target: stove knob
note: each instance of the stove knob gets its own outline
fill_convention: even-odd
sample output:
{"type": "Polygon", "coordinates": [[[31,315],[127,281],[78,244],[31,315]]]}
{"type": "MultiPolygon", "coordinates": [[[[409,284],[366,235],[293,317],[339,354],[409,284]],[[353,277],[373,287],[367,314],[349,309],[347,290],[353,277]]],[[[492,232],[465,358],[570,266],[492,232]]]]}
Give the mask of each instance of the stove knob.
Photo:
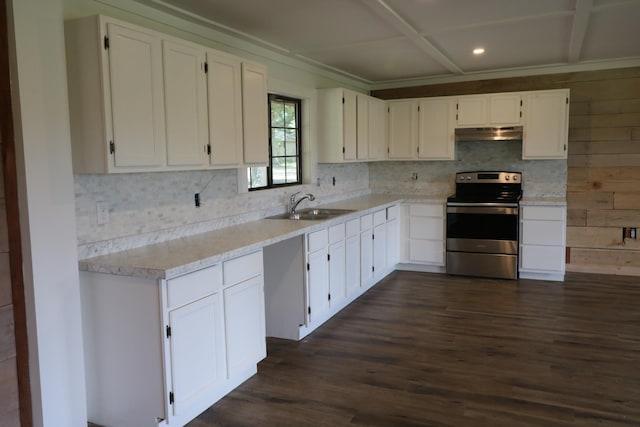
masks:
{"type": "Polygon", "coordinates": [[[507,181],[511,180],[510,179],[510,178],[507,174],[505,177],[506,182],[507,181]]]}
{"type": "Polygon", "coordinates": [[[468,182],[469,181],[471,180],[471,176],[467,176],[466,178],[468,182]]]}
{"type": "Polygon", "coordinates": [[[518,180],[518,176],[516,175],[513,176],[513,181],[517,181],[518,180]]]}

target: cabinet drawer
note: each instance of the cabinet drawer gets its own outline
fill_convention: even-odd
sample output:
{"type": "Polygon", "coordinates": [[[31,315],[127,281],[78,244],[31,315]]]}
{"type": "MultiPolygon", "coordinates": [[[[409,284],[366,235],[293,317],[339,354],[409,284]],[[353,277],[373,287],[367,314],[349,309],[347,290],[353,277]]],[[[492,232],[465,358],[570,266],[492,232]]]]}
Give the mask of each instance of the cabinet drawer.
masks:
{"type": "Polygon", "coordinates": [[[235,258],[224,262],[223,267],[224,284],[225,286],[239,283],[248,279],[262,274],[263,266],[262,251],[258,251],[253,253],[235,258]]]}
{"type": "Polygon", "coordinates": [[[412,240],[409,241],[409,254],[410,262],[431,263],[429,264],[444,265],[444,254],[445,253],[444,244],[442,241],[422,240],[412,240]]]}
{"type": "Polygon", "coordinates": [[[360,222],[359,218],[355,218],[357,219],[353,219],[346,222],[346,236],[352,236],[358,234],[360,230],[360,222]]]}
{"type": "Polygon", "coordinates": [[[307,252],[313,252],[317,250],[327,246],[328,238],[328,229],[325,229],[307,234],[307,252]]]}
{"type": "Polygon", "coordinates": [[[383,223],[386,222],[386,210],[380,210],[382,211],[377,211],[373,213],[373,225],[374,227],[383,223]]]}
{"type": "Polygon", "coordinates": [[[345,225],[346,224],[342,223],[341,224],[337,224],[330,227],[329,230],[329,244],[331,244],[344,240],[345,234],[345,225]]]}
{"type": "Polygon", "coordinates": [[[222,282],[222,271],[219,264],[210,267],[167,280],[167,304],[169,308],[177,307],[198,299],[215,292],[221,288],[222,282]]]}
{"type": "Polygon", "coordinates": [[[522,218],[525,220],[548,220],[565,221],[564,207],[533,206],[527,206],[523,207],[522,218]]]}
{"type": "Polygon", "coordinates": [[[387,208],[387,220],[396,219],[398,218],[399,214],[399,206],[395,205],[387,208]]]}
{"type": "Polygon", "coordinates": [[[564,245],[564,222],[560,221],[533,221],[529,220],[523,222],[522,239],[522,244],[551,245],[564,245]]]}
{"type": "Polygon", "coordinates": [[[409,208],[409,216],[418,216],[437,217],[441,218],[444,216],[443,205],[439,204],[412,204],[409,208]]]}
{"type": "Polygon", "coordinates": [[[360,230],[362,231],[367,230],[372,228],[373,219],[373,215],[371,214],[367,214],[360,217],[360,230]]]}
{"type": "Polygon", "coordinates": [[[564,247],[526,245],[522,245],[521,262],[521,268],[524,269],[551,271],[559,272],[564,271],[565,255],[565,251],[564,247]]]}
{"type": "Polygon", "coordinates": [[[442,218],[418,217],[410,217],[409,222],[409,236],[413,239],[425,239],[438,240],[442,241],[444,238],[444,224],[442,218]]]}

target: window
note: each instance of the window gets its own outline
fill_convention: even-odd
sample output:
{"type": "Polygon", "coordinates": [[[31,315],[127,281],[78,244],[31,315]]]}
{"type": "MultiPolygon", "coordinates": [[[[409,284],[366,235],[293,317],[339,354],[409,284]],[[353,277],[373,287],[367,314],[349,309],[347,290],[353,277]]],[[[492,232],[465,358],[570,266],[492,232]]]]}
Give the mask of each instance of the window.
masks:
{"type": "Polygon", "coordinates": [[[248,168],[248,184],[249,190],[254,190],[301,184],[302,180],[301,163],[301,100],[297,99],[270,94],[268,102],[270,112],[269,117],[269,166],[248,168]]]}

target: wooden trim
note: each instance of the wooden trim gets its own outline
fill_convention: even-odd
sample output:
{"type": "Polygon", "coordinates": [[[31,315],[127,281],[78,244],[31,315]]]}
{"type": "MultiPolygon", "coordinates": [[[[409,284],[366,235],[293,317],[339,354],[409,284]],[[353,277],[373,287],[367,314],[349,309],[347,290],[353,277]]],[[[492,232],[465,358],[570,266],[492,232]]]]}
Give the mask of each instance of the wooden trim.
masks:
{"type": "Polygon", "coordinates": [[[8,2],[4,0],[0,0],[0,138],[2,150],[2,155],[9,247],[10,270],[16,347],[16,357],[21,427],[33,427],[32,410],[32,403],[30,383],[27,328],[24,286],[22,271],[22,254],[18,197],[18,190],[12,105],[11,100],[10,69],[9,63],[8,2]]]}

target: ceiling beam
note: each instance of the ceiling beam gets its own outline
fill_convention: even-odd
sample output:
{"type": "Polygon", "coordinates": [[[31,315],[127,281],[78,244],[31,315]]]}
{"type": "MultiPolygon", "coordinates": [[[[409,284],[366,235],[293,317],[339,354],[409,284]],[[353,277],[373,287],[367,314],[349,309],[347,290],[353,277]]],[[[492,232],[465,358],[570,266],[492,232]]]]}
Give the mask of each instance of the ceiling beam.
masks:
{"type": "Polygon", "coordinates": [[[572,24],[570,39],[569,43],[568,62],[570,65],[579,62],[583,44],[586,33],[593,4],[593,0],[576,0],[576,6],[572,24]]]}
{"type": "Polygon", "coordinates": [[[410,24],[388,5],[382,0],[362,0],[362,3],[370,8],[379,16],[403,34],[420,49],[451,72],[457,74],[464,74],[464,72],[439,49],[432,44],[427,38],[423,36],[410,24]]]}

